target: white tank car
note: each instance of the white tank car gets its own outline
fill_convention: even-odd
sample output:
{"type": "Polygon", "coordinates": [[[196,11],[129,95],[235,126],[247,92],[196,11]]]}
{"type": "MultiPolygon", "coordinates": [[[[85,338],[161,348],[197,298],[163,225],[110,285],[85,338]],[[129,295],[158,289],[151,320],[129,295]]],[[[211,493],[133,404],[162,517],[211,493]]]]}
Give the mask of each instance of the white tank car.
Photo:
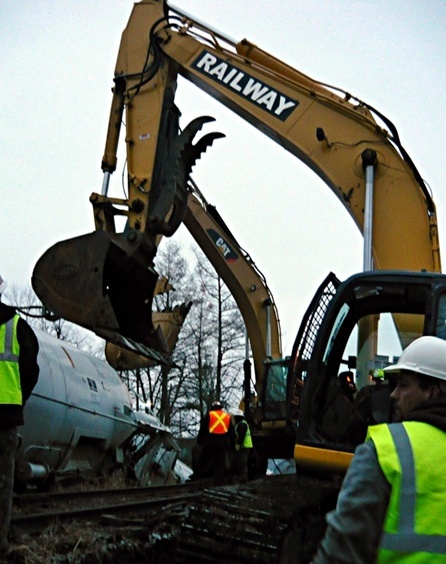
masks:
{"type": "Polygon", "coordinates": [[[174,480],[174,469],[179,449],[169,430],[152,413],[149,418],[133,411],[128,390],[117,374],[105,361],[81,351],[73,345],[53,337],[39,330],[35,330],[40,346],[38,360],[40,368],[39,380],[25,407],[25,425],[19,428],[20,442],[16,464],[16,479],[18,484],[35,482],[41,485],[56,477],[73,474],[100,474],[125,465],[131,472],[133,464],[145,462],[143,474],[133,472],[138,478],[141,485],[153,485],[174,480]],[[159,464],[160,458],[164,460],[164,464],[159,464]]]}

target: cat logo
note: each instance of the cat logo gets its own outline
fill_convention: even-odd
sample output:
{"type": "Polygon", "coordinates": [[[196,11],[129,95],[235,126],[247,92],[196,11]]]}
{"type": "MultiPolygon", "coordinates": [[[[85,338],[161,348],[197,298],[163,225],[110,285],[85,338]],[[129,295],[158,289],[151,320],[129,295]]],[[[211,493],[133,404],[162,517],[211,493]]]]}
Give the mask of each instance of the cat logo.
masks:
{"type": "Polygon", "coordinates": [[[218,233],[212,229],[208,229],[207,232],[209,236],[221,253],[227,262],[233,262],[238,259],[238,255],[224,238],[218,233]]]}
{"type": "Polygon", "coordinates": [[[235,93],[256,105],[282,121],[285,121],[297,106],[299,102],[288,97],[282,93],[276,90],[226,61],[205,50],[196,59],[192,64],[193,68],[235,93]]]}

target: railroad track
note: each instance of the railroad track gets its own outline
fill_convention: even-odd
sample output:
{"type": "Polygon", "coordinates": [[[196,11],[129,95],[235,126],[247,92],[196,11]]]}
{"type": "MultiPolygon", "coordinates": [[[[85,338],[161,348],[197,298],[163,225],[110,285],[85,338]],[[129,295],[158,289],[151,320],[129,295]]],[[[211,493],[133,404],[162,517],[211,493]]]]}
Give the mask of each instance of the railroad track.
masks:
{"type": "Polygon", "coordinates": [[[228,563],[226,562],[269,564],[277,560],[283,538],[288,526],[288,518],[278,517],[272,500],[260,502],[257,498],[247,496],[240,498],[237,491],[205,490],[200,498],[192,500],[188,507],[188,517],[182,524],[178,535],[174,562],[178,564],[197,563],[228,563]]]}
{"type": "Polygon", "coordinates": [[[42,493],[27,493],[14,495],[13,502],[14,508],[18,514],[33,507],[40,507],[45,508],[67,504],[93,503],[97,500],[107,500],[132,498],[132,499],[152,497],[164,497],[175,496],[182,492],[198,491],[213,484],[210,480],[201,480],[175,485],[147,487],[137,487],[83,490],[76,490],[42,493]]]}
{"type": "Polygon", "coordinates": [[[26,494],[14,496],[11,525],[29,533],[41,531],[55,523],[59,524],[74,521],[78,523],[85,520],[92,521],[104,520],[104,514],[110,514],[118,516],[138,515],[142,516],[155,512],[159,512],[160,508],[175,507],[197,495],[205,487],[211,483],[208,481],[199,481],[175,486],[141,487],[48,493],[26,494]]]}

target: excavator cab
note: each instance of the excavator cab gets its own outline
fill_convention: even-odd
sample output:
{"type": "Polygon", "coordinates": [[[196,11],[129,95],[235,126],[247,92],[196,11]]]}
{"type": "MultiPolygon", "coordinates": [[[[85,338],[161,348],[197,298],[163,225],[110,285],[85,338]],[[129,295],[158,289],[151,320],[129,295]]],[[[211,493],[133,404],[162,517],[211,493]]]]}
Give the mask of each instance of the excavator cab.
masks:
{"type": "Polygon", "coordinates": [[[365,438],[368,424],[390,422],[392,418],[389,383],[385,382],[377,384],[370,377],[374,372],[396,362],[403,349],[421,335],[434,335],[446,339],[446,275],[422,272],[372,271],[352,276],[341,284],[332,273],[322,284],[306,315],[293,348],[290,393],[302,382],[303,386],[294,456],[298,467],[317,467],[327,470],[346,470],[354,450],[365,438]],[[347,373],[357,389],[347,394],[343,377],[347,373]]]}
{"type": "Polygon", "coordinates": [[[287,379],[289,371],[289,358],[275,360],[269,359],[265,361],[265,368],[263,384],[262,417],[263,421],[285,420],[287,416],[287,379]]]}

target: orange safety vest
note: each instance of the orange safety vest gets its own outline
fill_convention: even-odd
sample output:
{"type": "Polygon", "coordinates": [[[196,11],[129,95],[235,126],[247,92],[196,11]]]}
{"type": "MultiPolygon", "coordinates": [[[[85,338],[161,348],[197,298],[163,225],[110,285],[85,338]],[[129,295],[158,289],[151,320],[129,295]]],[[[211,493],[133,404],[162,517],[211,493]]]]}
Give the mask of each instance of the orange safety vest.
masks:
{"type": "Polygon", "coordinates": [[[229,414],[221,410],[216,411],[209,411],[209,434],[226,434],[228,431],[231,419],[229,414]]]}

